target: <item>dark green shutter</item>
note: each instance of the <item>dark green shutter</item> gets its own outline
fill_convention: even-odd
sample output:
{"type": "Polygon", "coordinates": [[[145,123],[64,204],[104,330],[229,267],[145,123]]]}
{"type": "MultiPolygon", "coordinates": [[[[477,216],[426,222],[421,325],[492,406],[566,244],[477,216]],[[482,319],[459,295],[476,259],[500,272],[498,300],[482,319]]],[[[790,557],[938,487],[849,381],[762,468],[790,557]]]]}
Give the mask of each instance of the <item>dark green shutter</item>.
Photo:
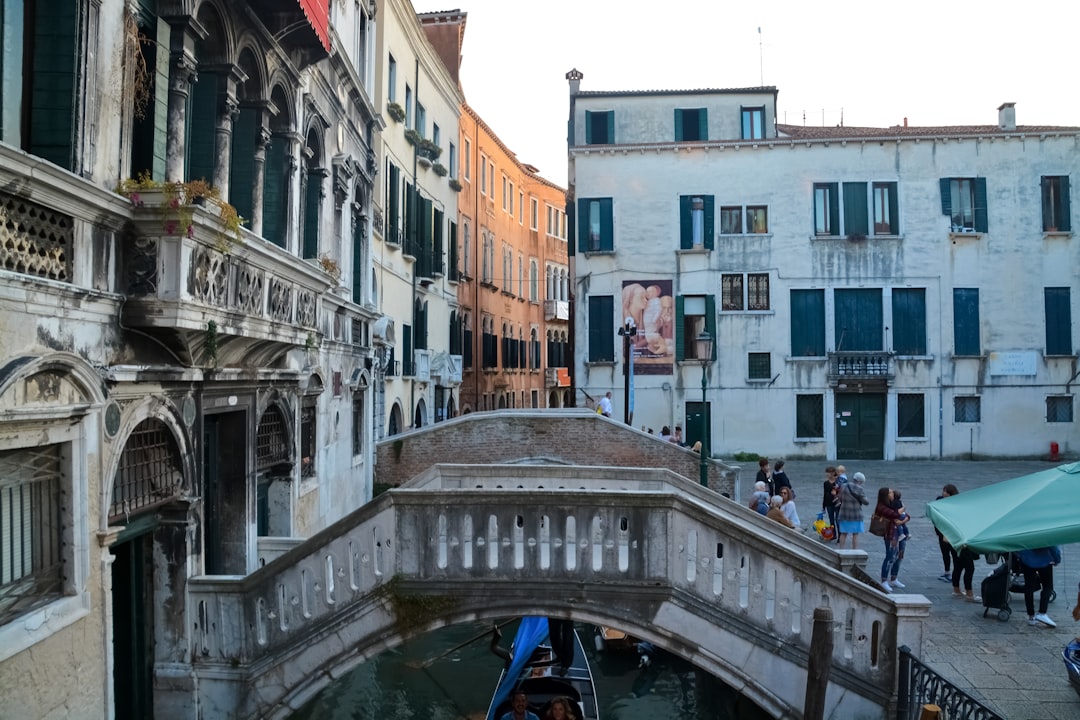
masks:
{"type": "Polygon", "coordinates": [[[715,229],[715,209],[714,196],[704,196],[704,247],[710,250],[714,249],[715,229]]]}
{"type": "Polygon", "coordinates": [[[893,352],[900,355],[922,356],[926,354],[926,323],[925,288],[899,288],[892,291],[893,352]]]}
{"type": "Polygon", "coordinates": [[[898,184],[894,182],[888,184],[889,189],[888,193],[890,228],[890,235],[899,235],[900,230],[899,226],[898,203],[898,184]]]}
{"type": "Polygon", "coordinates": [[[589,327],[588,331],[589,343],[589,362],[613,362],[615,358],[614,353],[614,339],[616,331],[614,325],[614,304],[612,296],[594,296],[589,298],[589,327]]]}
{"type": "MultiPolygon", "coordinates": [[[[353,230],[353,252],[352,275],[352,301],[361,305],[363,301],[362,290],[364,277],[364,240],[367,228],[361,218],[356,218],[353,230]]],[[[354,343],[358,342],[359,338],[354,338],[354,343]]]]}
{"type": "Polygon", "coordinates": [[[979,290],[968,288],[953,288],[954,354],[958,356],[980,356],[979,290]]]}
{"type": "Polygon", "coordinates": [[[836,351],[879,351],[883,349],[882,294],[880,289],[837,289],[834,293],[834,330],[836,341],[836,351]]]}
{"type": "Polygon", "coordinates": [[[589,224],[589,214],[588,199],[584,198],[578,198],[578,211],[576,219],[576,228],[578,241],[577,246],[580,252],[587,252],[589,248],[588,242],[589,224]]]}
{"type": "Polygon", "coordinates": [[[988,210],[986,180],[985,178],[974,178],[974,223],[976,232],[988,232],[988,210]]]}
{"type": "Polygon", "coordinates": [[[837,236],[841,234],[839,207],[839,183],[828,183],[829,191],[829,226],[828,231],[830,236],[837,236]]]}
{"type": "MultiPolygon", "coordinates": [[[[75,101],[81,63],[78,57],[82,44],[79,40],[77,11],[78,3],[72,2],[57,3],[37,2],[32,7],[36,10],[33,25],[34,30],[31,67],[23,66],[23,73],[32,72],[30,102],[29,127],[22,128],[29,138],[28,151],[69,170],[74,170],[74,136],[80,119],[75,116],[75,101]]],[[[4,48],[5,56],[23,52],[21,37],[15,48],[4,48]]]]}
{"type": "Polygon", "coordinates": [[[1059,186],[1061,196],[1060,203],[1061,211],[1058,228],[1064,232],[1071,231],[1071,218],[1070,201],[1069,176],[1061,176],[1059,186]]]}
{"type": "Polygon", "coordinates": [[[865,236],[869,234],[869,226],[867,204],[867,184],[860,182],[844,182],[843,187],[844,211],[844,225],[843,232],[847,235],[861,235],[865,236]]]}
{"type": "Polygon", "coordinates": [[[307,179],[304,209],[303,236],[302,257],[306,259],[319,257],[319,229],[321,194],[321,176],[313,172],[309,172],[307,179]]]}
{"type": "Polygon", "coordinates": [[[24,0],[15,1],[9,0],[0,5],[0,49],[21,48],[17,51],[0,53],[0,141],[17,148],[22,145],[22,103],[24,92],[24,65],[21,49],[25,41],[24,12],[24,0]]]}
{"type": "Polygon", "coordinates": [[[460,263],[458,255],[457,232],[457,227],[455,221],[450,221],[448,225],[449,247],[449,275],[452,280],[456,280],[460,279],[460,263]]]}
{"type": "Polygon", "coordinates": [[[601,223],[601,250],[610,251],[614,251],[613,236],[613,211],[611,198],[602,198],[600,201],[601,223]]]}
{"type": "Polygon", "coordinates": [[[403,325],[403,352],[402,356],[403,362],[403,376],[410,376],[414,375],[413,364],[413,354],[412,350],[413,344],[412,331],[412,327],[408,325],[403,325]]]}
{"type": "Polygon", "coordinates": [[[685,321],[684,296],[680,295],[675,297],[676,305],[676,309],[674,333],[675,339],[675,354],[677,362],[685,359],[685,348],[686,340],[684,336],[685,330],[685,321]]]}
{"type": "Polygon", "coordinates": [[[712,339],[712,344],[710,349],[711,355],[709,360],[715,359],[717,355],[716,350],[718,343],[716,324],[715,298],[712,294],[705,296],[705,329],[709,334],[712,339]]]}
{"type": "Polygon", "coordinates": [[[389,187],[388,191],[389,223],[388,227],[389,237],[387,238],[390,242],[397,243],[401,243],[400,232],[401,228],[400,207],[400,172],[397,166],[391,163],[389,166],[389,187]]]}
{"type": "Polygon", "coordinates": [[[1046,331],[1046,355],[1072,355],[1070,291],[1070,287],[1046,287],[1044,291],[1046,331]]]}
{"type": "Polygon", "coordinates": [[[692,197],[683,195],[679,197],[680,203],[680,245],[681,249],[689,249],[693,247],[692,228],[692,197]]]}
{"type": "Polygon", "coordinates": [[[412,184],[405,180],[404,185],[404,217],[402,221],[403,235],[402,245],[404,246],[406,254],[414,256],[415,251],[414,247],[415,225],[414,209],[414,196],[412,184]]]}
{"type": "Polygon", "coordinates": [[[585,113],[585,144],[593,144],[593,139],[592,125],[594,112],[586,110],[585,113]]]}
{"type": "Polygon", "coordinates": [[[698,140],[703,141],[708,141],[708,132],[707,109],[703,108],[697,111],[699,127],[699,131],[698,140]]]}
{"type": "Polygon", "coordinates": [[[951,184],[952,178],[940,178],[939,183],[941,198],[942,214],[951,217],[951,184]]]}
{"type": "Polygon", "coordinates": [[[674,137],[675,141],[679,141],[683,140],[683,113],[681,109],[675,109],[674,114],[674,137]]]}
{"type": "Polygon", "coordinates": [[[186,172],[186,179],[213,181],[216,158],[216,125],[218,86],[218,74],[206,72],[200,74],[198,82],[192,85],[190,93],[190,109],[186,119],[188,134],[186,172]]]}
{"type": "Polygon", "coordinates": [[[615,144],[614,129],[614,111],[608,111],[606,114],[606,126],[607,131],[606,142],[609,144],[615,144]]]}
{"type": "Polygon", "coordinates": [[[228,202],[234,206],[240,216],[244,218],[252,218],[252,189],[254,177],[254,163],[257,110],[245,107],[241,109],[233,128],[232,137],[228,202]]]}
{"type": "Polygon", "coordinates": [[[825,332],[824,291],[820,289],[812,290],[790,290],[791,318],[791,353],[793,357],[825,357],[825,332]]]}
{"type": "Polygon", "coordinates": [[[263,235],[265,239],[280,247],[285,247],[284,213],[286,202],[285,163],[287,142],[283,136],[273,136],[266,153],[263,187],[263,235]]]}

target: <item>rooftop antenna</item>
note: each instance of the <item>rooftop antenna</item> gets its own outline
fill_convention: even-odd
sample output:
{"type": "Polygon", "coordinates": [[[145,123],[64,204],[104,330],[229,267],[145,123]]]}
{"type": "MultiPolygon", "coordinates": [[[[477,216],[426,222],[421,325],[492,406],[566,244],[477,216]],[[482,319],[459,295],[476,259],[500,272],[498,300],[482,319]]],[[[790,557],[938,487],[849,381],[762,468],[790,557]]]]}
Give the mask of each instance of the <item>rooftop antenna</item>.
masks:
{"type": "Polygon", "coordinates": [[[760,75],[759,82],[760,87],[764,87],[763,74],[763,60],[762,41],[761,28],[762,27],[758,26],[757,30],[759,37],[759,71],[760,75]]]}

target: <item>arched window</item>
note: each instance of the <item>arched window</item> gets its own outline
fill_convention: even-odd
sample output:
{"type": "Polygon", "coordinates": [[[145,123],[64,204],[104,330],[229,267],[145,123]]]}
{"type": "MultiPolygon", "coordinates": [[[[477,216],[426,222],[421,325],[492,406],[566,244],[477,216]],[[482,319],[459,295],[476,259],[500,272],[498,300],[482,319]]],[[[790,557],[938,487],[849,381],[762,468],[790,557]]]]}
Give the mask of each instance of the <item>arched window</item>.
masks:
{"type": "Polygon", "coordinates": [[[304,183],[302,223],[303,236],[302,249],[302,257],[306,259],[318,258],[320,248],[320,225],[323,194],[323,183],[328,174],[323,164],[323,152],[321,139],[313,127],[308,133],[303,154],[306,159],[306,171],[302,179],[304,183]]]}

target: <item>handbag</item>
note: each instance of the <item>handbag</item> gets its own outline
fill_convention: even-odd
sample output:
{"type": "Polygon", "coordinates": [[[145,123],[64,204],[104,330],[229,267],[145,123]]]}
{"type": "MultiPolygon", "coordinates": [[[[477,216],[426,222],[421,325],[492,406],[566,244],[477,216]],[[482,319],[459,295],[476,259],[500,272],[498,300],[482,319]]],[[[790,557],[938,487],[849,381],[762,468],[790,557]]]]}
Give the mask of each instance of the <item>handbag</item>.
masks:
{"type": "Polygon", "coordinates": [[[889,521],[885,518],[875,514],[871,518],[869,529],[869,533],[883,538],[887,533],[889,521]]]}

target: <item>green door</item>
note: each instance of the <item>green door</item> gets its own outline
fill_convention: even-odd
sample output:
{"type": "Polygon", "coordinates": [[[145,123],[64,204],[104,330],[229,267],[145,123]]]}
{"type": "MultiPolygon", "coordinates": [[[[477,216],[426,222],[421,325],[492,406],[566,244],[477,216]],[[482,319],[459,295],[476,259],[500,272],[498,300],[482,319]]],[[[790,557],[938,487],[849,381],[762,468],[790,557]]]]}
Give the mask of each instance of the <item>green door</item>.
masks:
{"type": "Polygon", "coordinates": [[[868,393],[866,394],[839,394],[835,395],[836,409],[836,457],[842,459],[884,459],[884,440],[886,397],[884,393],[868,393]]]}
{"type": "Polygon", "coordinates": [[[128,540],[115,544],[110,549],[115,558],[112,567],[112,596],[115,716],[117,720],[137,720],[153,718],[153,654],[152,550],[152,534],[148,532],[128,540]]]}
{"type": "Polygon", "coordinates": [[[702,436],[702,402],[687,402],[683,436],[687,446],[692,447],[697,440],[702,441],[703,451],[707,456],[711,456],[711,449],[716,442],[706,442],[707,438],[712,439],[710,407],[711,403],[704,403],[705,437],[702,436]]]}

